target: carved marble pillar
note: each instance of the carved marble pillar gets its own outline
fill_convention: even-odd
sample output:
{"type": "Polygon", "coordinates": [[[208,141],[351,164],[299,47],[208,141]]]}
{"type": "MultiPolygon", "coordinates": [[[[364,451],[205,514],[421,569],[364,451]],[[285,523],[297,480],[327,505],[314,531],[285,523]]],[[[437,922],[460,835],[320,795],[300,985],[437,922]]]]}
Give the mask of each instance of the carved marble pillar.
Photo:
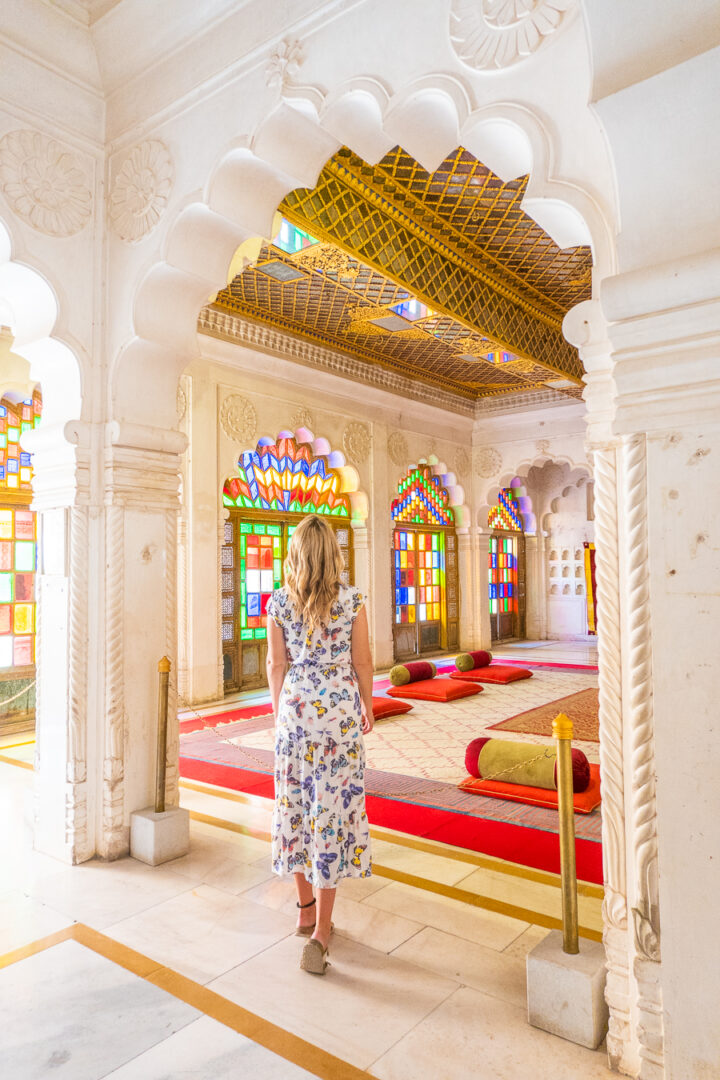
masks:
{"type": "Polygon", "coordinates": [[[167,805],[177,803],[177,764],[178,742],[177,709],[177,528],[180,455],[188,441],[183,433],[112,422],[106,426],[105,477],[104,719],[96,738],[101,751],[100,809],[96,850],[107,859],[116,858],[128,852],[130,813],[152,804],[154,787],[157,684],[157,662],[167,654],[172,663],[168,719],[167,774],[167,805]]]}
{"type": "Polygon", "coordinates": [[[473,622],[475,603],[475,598],[472,543],[469,529],[458,528],[457,532],[459,604],[459,650],[466,651],[473,648],[473,622]]]}
{"type": "Polygon", "coordinates": [[[487,609],[487,546],[485,537],[480,528],[476,526],[470,527],[472,579],[472,608],[470,642],[470,649],[477,650],[482,648],[482,631],[483,623],[482,616],[483,608],[487,609]]]}
{"type": "Polygon", "coordinates": [[[544,600],[543,583],[541,579],[541,553],[542,535],[526,535],[525,540],[525,585],[526,599],[525,618],[526,622],[525,629],[526,638],[530,640],[541,638],[541,610],[544,600]]]}
{"type": "Polygon", "coordinates": [[[488,594],[488,556],[489,532],[482,528],[478,528],[478,560],[479,566],[478,579],[479,583],[477,612],[479,626],[478,649],[492,650],[492,635],[488,594]]]}

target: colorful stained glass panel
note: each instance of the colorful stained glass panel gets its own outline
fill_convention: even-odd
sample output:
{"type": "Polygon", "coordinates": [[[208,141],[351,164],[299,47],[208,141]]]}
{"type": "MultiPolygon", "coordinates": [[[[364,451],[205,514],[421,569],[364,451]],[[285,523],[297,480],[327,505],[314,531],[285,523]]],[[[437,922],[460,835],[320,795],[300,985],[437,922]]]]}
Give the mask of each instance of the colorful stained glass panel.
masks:
{"type": "Polygon", "coordinates": [[[454,522],[447,492],[442,486],[438,477],[432,475],[428,465],[419,465],[410,469],[407,474],[400,482],[397,490],[398,494],[391,507],[391,514],[396,524],[418,524],[451,526],[454,522]]]}
{"type": "Polygon", "coordinates": [[[266,619],[267,607],[273,590],[281,585],[282,541],[280,526],[270,526],[242,523],[240,527],[240,607],[239,616],[241,640],[266,637],[266,619]]]}
{"type": "Polygon", "coordinates": [[[488,516],[488,522],[489,528],[494,529],[512,531],[523,531],[523,524],[515,490],[511,488],[505,488],[498,492],[498,503],[493,507],[488,516]]]}
{"type": "Polygon", "coordinates": [[[275,444],[258,447],[255,451],[243,453],[238,462],[238,473],[226,481],[223,490],[223,504],[230,507],[280,512],[313,513],[345,517],[350,517],[349,497],[343,493],[340,474],[329,466],[325,457],[315,457],[307,444],[298,444],[294,438],[278,438],[275,444]]]}

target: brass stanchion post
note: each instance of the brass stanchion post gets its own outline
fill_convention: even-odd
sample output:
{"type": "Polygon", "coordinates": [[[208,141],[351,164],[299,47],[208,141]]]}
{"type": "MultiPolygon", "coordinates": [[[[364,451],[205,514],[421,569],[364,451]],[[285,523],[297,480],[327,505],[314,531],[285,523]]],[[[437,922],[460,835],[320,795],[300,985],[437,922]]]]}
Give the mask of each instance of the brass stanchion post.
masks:
{"type": "Polygon", "coordinates": [[[165,807],[166,762],[167,742],[168,702],[168,693],[169,675],[171,668],[171,662],[167,657],[163,657],[158,663],[159,683],[156,776],[155,813],[164,813],[165,807]]]}
{"type": "Polygon", "coordinates": [[[563,952],[576,955],[579,951],[578,938],[578,911],[575,842],[571,743],[573,731],[572,721],[564,714],[560,714],[553,720],[552,733],[557,742],[557,777],[562,898],[563,952]]]}

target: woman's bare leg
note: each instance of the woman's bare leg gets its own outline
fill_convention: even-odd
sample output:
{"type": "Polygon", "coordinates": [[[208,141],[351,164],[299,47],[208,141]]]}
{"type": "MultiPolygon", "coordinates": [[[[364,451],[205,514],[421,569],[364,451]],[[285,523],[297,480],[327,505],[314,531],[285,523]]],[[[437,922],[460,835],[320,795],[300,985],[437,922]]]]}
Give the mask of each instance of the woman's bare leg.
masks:
{"type": "Polygon", "coordinates": [[[312,926],[316,921],[316,905],[304,907],[304,905],[311,905],[314,896],[312,884],[306,879],[303,873],[295,873],[294,878],[298,899],[298,903],[302,906],[298,912],[297,927],[312,926]]]}
{"type": "Polygon", "coordinates": [[[317,911],[316,928],[312,936],[320,941],[326,949],[331,935],[331,919],[336,893],[336,888],[317,888],[317,911]]]}

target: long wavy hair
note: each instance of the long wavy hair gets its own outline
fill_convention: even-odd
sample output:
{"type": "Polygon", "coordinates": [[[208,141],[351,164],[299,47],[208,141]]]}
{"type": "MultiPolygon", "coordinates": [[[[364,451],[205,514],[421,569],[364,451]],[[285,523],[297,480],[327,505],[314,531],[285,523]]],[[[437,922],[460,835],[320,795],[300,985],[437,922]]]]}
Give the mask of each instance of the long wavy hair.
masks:
{"type": "Polygon", "coordinates": [[[311,634],[319,624],[327,623],[332,605],[338,596],[344,564],[344,560],[333,529],[321,516],[308,515],[300,524],[292,535],[284,565],[285,583],[292,606],[311,634]]]}

